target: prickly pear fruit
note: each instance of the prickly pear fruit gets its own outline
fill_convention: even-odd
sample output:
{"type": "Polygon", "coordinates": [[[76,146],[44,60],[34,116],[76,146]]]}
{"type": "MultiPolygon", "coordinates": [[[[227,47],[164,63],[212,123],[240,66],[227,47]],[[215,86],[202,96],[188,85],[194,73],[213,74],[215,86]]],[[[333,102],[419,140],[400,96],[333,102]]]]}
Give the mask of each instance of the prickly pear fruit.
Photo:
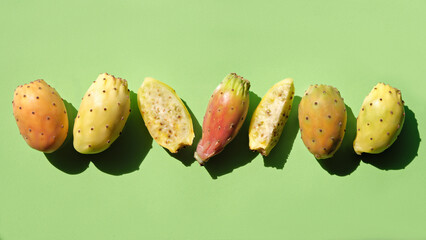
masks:
{"type": "Polygon", "coordinates": [[[24,85],[19,86],[14,92],[13,107],[13,113],[20,132],[23,137],[29,146],[35,149],[46,153],[50,153],[55,151],[62,145],[66,138],[68,130],[68,117],[64,103],[58,92],[44,81],[40,79],[24,85]]]}
{"type": "Polygon", "coordinates": [[[298,114],[300,130],[302,139],[305,145],[312,154],[318,159],[325,159],[333,156],[340,146],[344,136],[347,119],[347,115],[344,102],[340,95],[340,92],[335,88],[331,86],[321,85],[315,85],[309,87],[304,96],[303,96],[299,105],[298,114]]]}
{"type": "Polygon", "coordinates": [[[138,105],[145,124],[150,134],[158,144],[168,149],[170,152],[175,153],[181,148],[192,144],[194,137],[194,131],[191,117],[183,102],[177,95],[174,89],[164,83],[153,78],[146,78],[138,91],[138,105]]]}
{"type": "Polygon", "coordinates": [[[364,152],[376,154],[384,151],[395,141],[401,130],[405,119],[404,102],[401,96],[401,91],[383,83],[378,83],[364,100],[359,114],[357,120],[357,134],[353,144],[355,152],[360,155],[364,152]]]}
{"type": "Polygon", "coordinates": [[[96,81],[89,87],[82,100],[75,122],[73,131],[74,141],[74,148],[79,152],[85,154],[93,154],[101,152],[105,150],[117,139],[125,125],[130,112],[130,101],[127,81],[105,73],[99,75],[96,81]]]}
{"type": "Polygon", "coordinates": [[[289,116],[292,105],[294,94],[294,88],[293,79],[287,78],[277,83],[267,92],[255,110],[251,119],[249,130],[249,146],[251,150],[255,150],[261,153],[262,155],[267,156],[275,145],[276,145],[280,137],[286,122],[289,116]]]}
{"type": "Polygon", "coordinates": [[[239,131],[247,115],[249,103],[249,94],[250,82],[242,77],[234,73],[230,73],[221,83],[214,91],[209,101],[206,113],[204,117],[202,138],[198,144],[196,152],[194,154],[195,159],[202,165],[209,160],[208,159],[221,152],[224,148],[236,135],[239,131]]]}

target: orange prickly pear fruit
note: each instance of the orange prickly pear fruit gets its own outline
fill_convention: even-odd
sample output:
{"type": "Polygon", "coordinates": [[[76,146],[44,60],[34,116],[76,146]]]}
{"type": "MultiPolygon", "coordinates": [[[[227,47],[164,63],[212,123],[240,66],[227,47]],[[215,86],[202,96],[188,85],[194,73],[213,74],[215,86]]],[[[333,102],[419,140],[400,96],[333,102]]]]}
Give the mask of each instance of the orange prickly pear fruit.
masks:
{"type": "Polygon", "coordinates": [[[22,135],[29,146],[35,149],[47,153],[55,152],[63,143],[67,137],[68,129],[68,117],[64,103],[58,92],[44,81],[40,79],[24,85],[19,86],[14,92],[13,109],[13,113],[21,135],[22,135]]]}
{"type": "Polygon", "coordinates": [[[298,114],[299,123],[302,139],[305,145],[312,154],[318,159],[324,159],[332,157],[341,145],[345,132],[347,120],[347,113],[343,99],[340,95],[340,93],[335,87],[324,85],[315,85],[309,87],[304,96],[303,96],[299,105],[298,114]]]}

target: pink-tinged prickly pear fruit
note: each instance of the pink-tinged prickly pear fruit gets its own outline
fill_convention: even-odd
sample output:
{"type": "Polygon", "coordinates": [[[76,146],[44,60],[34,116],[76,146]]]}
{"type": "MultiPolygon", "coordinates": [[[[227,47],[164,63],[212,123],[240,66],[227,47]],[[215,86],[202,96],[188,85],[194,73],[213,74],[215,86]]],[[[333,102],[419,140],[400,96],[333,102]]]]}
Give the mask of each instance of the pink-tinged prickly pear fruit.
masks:
{"type": "Polygon", "coordinates": [[[247,115],[249,103],[249,94],[250,82],[234,73],[227,75],[220,85],[215,90],[210,99],[203,122],[203,129],[202,138],[198,144],[196,152],[194,154],[195,159],[202,165],[209,160],[208,159],[221,152],[228,143],[236,136],[242,125],[247,115]]]}
{"type": "Polygon", "coordinates": [[[318,159],[325,159],[333,156],[340,146],[344,137],[347,120],[347,114],[344,102],[338,90],[332,86],[320,85],[315,85],[309,87],[304,96],[303,96],[299,105],[298,114],[299,123],[302,139],[305,145],[312,154],[318,159]]]}
{"type": "Polygon", "coordinates": [[[83,98],[75,122],[73,132],[74,140],[73,144],[75,149],[79,152],[85,154],[93,154],[101,152],[107,149],[120,135],[130,113],[130,101],[127,81],[105,73],[99,75],[97,79],[89,88],[83,98]]]}
{"type": "Polygon", "coordinates": [[[285,124],[289,116],[292,105],[294,94],[294,88],[293,79],[287,78],[275,84],[265,95],[255,110],[251,119],[249,130],[249,145],[250,149],[260,152],[262,155],[267,156],[279,140],[285,124]]]}
{"type": "Polygon", "coordinates": [[[20,86],[14,91],[13,110],[14,116],[20,132],[29,146],[35,149],[46,153],[50,153],[55,151],[62,145],[66,138],[68,130],[68,117],[64,103],[58,92],[44,81],[40,79],[25,85],[20,86]]]}
{"type": "Polygon", "coordinates": [[[150,134],[157,143],[167,149],[172,153],[176,153],[180,148],[192,145],[194,134],[193,126],[191,117],[183,102],[172,88],[166,84],[153,78],[146,78],[138,91],[138,105],[145,124],[150,134]]]}
{"type": "Polygon", "coordinates": [[[364,152],[376,154],[384,151],[395,141],[401,130],[405,119],[404,102],[401,96],[401,91],[383,83],[378,83],[364,100],[359,114],[357,120],[357,134],[353,144],[355,152],[360,155],[364,152]]]}

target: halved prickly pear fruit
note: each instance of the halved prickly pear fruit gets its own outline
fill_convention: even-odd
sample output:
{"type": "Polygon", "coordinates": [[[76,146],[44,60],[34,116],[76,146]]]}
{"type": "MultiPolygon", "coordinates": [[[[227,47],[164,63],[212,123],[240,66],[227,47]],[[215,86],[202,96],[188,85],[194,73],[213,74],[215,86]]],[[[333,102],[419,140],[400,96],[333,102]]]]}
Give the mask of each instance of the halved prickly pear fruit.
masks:
{"type": "Polygon", "coordinates": [[[299,105],[298,114],[300,130],[302,139],[305,145],[312,154],[318,159],[325,159],[333,156],[340,146],[344,137],[347,119],[347,114],[344,102],[338,90],[332,86],[320,85],[315,85],[309,87],[304,96],[303,96],[299,105]]]}
{"type": "Polygon", "coordinates": [[[66,138],[68,130],[68,117],[64,103],[58,92],[44,81],[40,79],[24,85],[17,87],[14,93],[13,106],[13,113],[20,132],[23,137],[29,146],[35,149],[46,153],[50,153],[55,151],[62,145],[66,138]]]}
{"type": "Polygon", "coordinates": [[[191,117],[187,109],[181,99],[179,98],[174,89],[162,82],[153,78],[147,77],[144,81],[138,91],[138,105],[145,124],[150,134],[157,143],[168,150],[172,153],[176,153],[180,148],[192,145],[194,134],[193,126],[191,117]]]}
{"type": "Polygon", "coordinates": [[[73,131],[74,141],[74,148],[79,152],[85,154],[93,154],[101,152],[107,149],[119,136],[124,127],[130,112],[130,102],[128,85],[126,80],[104,73],[99,75],[97,79],[89,88],[83,98],[76,118],[73,131]]]}
{"type": "Polygon", "coordinates": [[[202,138],[198,144],[196,152],[194,154],[195,159],[202,165],[209,160],[208,159],[221,152],[224,148],[238,133],[247,115],[249,103],[249,94],[250,82],[234,73],[227,75],[220,85],[215,90],[210,99],[203,122],[203,129],[202,138]]]}
{"type": "Polygon", "coordinates": [[[294,88],[293,79],[287,78],[277,83],[270,89],[268,91],[255,110],[251,119],[249,130],[249,145],[250,149],[260,152],[262,155],[267,156],[277,143],[282,133],[285,124],[289,116],[292,105],[294,94],[294,88]]]}
{"type": "Polygon", "coordinates": [[[402,100],[401,91],[383,83],[378,83],[364,100],[359,114],[357,120],[357,134],[353,144],[355,152],[360,155],[362,152],[376,154],[382,152],[392,145],[401,131],[405,118],[404,101],[402,100]]]}

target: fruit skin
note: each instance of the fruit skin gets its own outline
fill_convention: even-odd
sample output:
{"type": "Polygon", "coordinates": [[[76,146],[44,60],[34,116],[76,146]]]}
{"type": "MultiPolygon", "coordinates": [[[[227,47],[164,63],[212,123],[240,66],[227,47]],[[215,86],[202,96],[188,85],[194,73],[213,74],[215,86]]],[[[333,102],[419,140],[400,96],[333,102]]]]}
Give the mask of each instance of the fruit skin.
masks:
{"type": "Polygon", "coordinates": [[[204,117],[202,138],[198,144],[196,152],[194,154],[195,159],[202,165],[209,160],[208,159],[221,152],[224,148],[238,133],[247,115],[249,103],[249,94],[250,82],[234,73],[227,75],[218,87],[214,91],[209,101],[206,113],[204,117]]]}
{"type": "Polygon", "coordinates": [[[147,77],[144,81],[138,91],[138,105],[143,119],[151,136],[160,145],[166,148],[172,153],[176,153],[180,148],[191,145],[195,136],[191,117],[183,102],[177,95],[174,89],[162,82],[153,78],[147,77]]]}
{"type": "Polygon", "coordinates": [[[304,96],[303,96],[299,105],[298,114],[299,123],[302,139],[305,145],[312,154],[318,159],[325,159],[333,156],[340,146],[344,137],[347,120],[347,114],[344,102],[340,95],[340,93],[335,87],[324,85],[315,85],[309,87],[304,96]]]}
{"type": "Polygon", "coordinates": [[[282,133],[285,124],[289,116],[291,109],[294,96],[294,88],[293,79],[287,78],[277,83],[269,89],[257,107],[252,116],[249,128],[249,145],[250,149],[260,152],[262,155],[267,156],[277,143],[282,133]]]}
{"type": "Polygon", "coordinates": [[[402,100],[401,91],[383,83],[378,83],[364,100],[359,114],[357,120],[357,134],[353,144],[355,152],[360,156],[363,152],[368,153],[376,154],[382,152],[392,145],[401,131],[405,118],[404,101],[402,100]]]}
{"type": "Polygon", "coordinates": [[[117,139],[125,125],[130,112],[130,101],[127,81],[108,74],[104,73],[99,75],[97,79],[89,88],[83,98],[78,111],[74,126],[73,133],[74,139],[73,144],[75,149],[79,152],[85,154],[93,154],[101,152],[105,150],[117,139]]]}
{"type": "Polygon", "coordinates": [[[20,132],[23,137],[29,146],[35,149],[47,153],[55,152],[63,143],[67,137],[68,127],[68,117],[64,103],[58,92],[43,80],[40,79],[18,87],[17,87],[14,93],[13,106],[13,113],[20,132]]]}

